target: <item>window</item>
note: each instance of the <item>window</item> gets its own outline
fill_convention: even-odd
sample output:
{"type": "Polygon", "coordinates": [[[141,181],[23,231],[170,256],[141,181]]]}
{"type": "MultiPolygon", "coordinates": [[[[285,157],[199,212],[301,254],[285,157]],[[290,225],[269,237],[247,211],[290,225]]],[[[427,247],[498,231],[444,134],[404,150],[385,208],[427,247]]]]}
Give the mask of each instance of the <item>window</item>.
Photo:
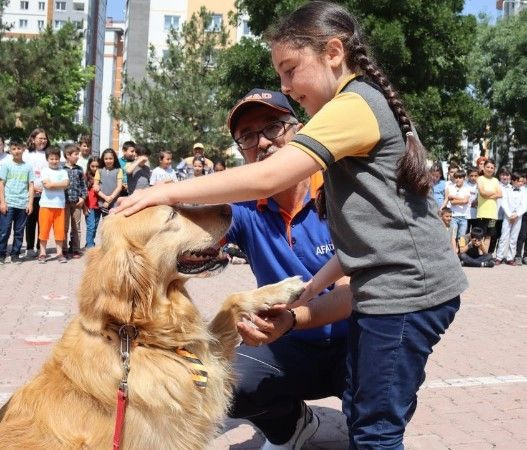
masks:
{"type": "Polygon", "coordinates": [[[60,20],[55,20],[54,23],[54,28],[58,30],[59,29],[60,29],[64,26],[65,22],[66,21],[60,20]]]}
{"type": "Polygon", "coordinates": [[[80,20],[74,20],[73,23],[76,28],[80,30],[84,29],[83,28],[83,21],[82,19],[80,20]]]}
{"type": "Polygon", "coordinates": [[[73,5],[73,9],[76,11],[84,11],[85,7],[84,3],[82,2],[74,2],[73,5]]]}
{"type": "Polygon", "coordinates": [[[24,29],[28,27],[28,20],[26,19],[20,19],[19,22],[19,27],[20,29],[24,29]]]}
{"type": "Polygon", "coordinates": [[[242,35],[245,36],[252,36],[253,34],[249,26],[249,21],[245,19],[242,24],[242,35]]]}
{"type": "Polygon", "coordinates": [[[206,30],[206,31],[211,32],[215,32],[220,31],[222,24],[222,15],[220,14],[212,14],[210,23],[206,30]]]}
{"type": "Polygon", "coordinates": [[[20,1],[20,9],[23,10],[28,10],[29,8],[29,1],[20,1]]]}
{"type": "Polygon", "coordinates": [[[169,31],[171,29],[179,29],[180,16],[166,15],[164,17],[164,29],[165,31],[169,31]]]}
{"type": "Polygon", "coordinates": [[[38,20],[37,22],[39,31],[41,31],[45,28],[44,21],[45,20],[38,20]]]}
{"type": "Polygon", "coordinates": [[[66,2],[64,1],[57,1],[56,4],[56,10],[60,10],[62,11],[66,10],[66,2]]]}
{"type": "Polygon", "coordinates": [[[38,4],[38,9],[42,11],[46,10],[45,9],[45,2],[43,1],[39,1],[38,4]]]}

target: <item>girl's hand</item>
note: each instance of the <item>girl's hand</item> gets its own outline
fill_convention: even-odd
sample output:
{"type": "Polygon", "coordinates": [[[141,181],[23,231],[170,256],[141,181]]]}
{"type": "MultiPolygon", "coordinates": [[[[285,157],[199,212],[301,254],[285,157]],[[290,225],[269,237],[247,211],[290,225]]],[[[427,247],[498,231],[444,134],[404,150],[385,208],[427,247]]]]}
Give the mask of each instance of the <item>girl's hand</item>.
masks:
{"type": "Polygon", "coordinates": [[[121,197],[117,200],[116,205],[111,211],[112,214],[122,213],[126,216],[129,216],[149,206],[166,205],[172,205],[169,194],[170,190],[175,186],[174,182],[169,184],[160,184],[144,189],[136,190],[131,196],[125,197],[121,197]]]}

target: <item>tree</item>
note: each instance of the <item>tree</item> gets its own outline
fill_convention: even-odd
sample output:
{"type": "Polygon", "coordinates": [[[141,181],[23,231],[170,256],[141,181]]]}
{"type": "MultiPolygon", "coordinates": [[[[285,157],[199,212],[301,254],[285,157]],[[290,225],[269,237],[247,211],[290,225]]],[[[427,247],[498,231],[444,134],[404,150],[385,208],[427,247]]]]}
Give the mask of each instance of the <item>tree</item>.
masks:
{"type": "Polygon", "coordinates": [[[49,26],[42,34],[32,38],[4,39],[0,41],[0,122],[0,132],[6,136],[24,138],[36,127],[43,127],[56,139],[76,138],[80,132],[85,132],[87,127],[75,122],[75,117],[81,105],[81,100],[79,94],[93,77],[93,68],[82,67],[82,36],[72,23],[68,23],[55,33],[49,26]]]}
{"type": "Polygon", "coordinates": [[[182,157],[188,156],[193,143],[197,141],[204,143],[208,155],[219,155],[232,143],[225,125],[226,110],[220,106],[219,96],[217,60],[219,54],[227,44],[227,34],[222,26],[220,30],[208,31],[212,21],[212,15],[203,8],[181,27],[181,31],[172,30],[167,39],[168,49],[162,59],[156,56],[155,49],[151,47],[145,78],[139,81],[125,79],[124,100],[121,104],[118,99],[113,99],[111,109],[114,116],[119,118],[127,124],[133,138],[150,146],[154,149],[167,148],[173,151],[175,156],[182,157]]]}
{"type": "Polygon", "coordinates": [[[491,143],[497,150],[501,160],[500,165],[506,164],[510,147],[518,147],[527,145],[527,10],[519,15],[500,20],[495,26],[490,26],[487,20],[478,24],[477,41],[470,56],[471,66],[470,78],[473,85],[476,98],[492,112],[488,122],[488,132],[491,143]]]}
{"type": "MultiPolygon", "coordinates": [[[[476,19],[472,16],[461,16],[464,0],[399,0],[380,0],[367,2],[359,0],[341,0],[357,17],[378,62],[394,85],[398,88],[425,144],[436,158],[444,158],[458,151],[460,138],[465,129],[471,136],[479,133],[488,113],[467,91],[468,54],[474,42],[476,19]]],[[[249,25],[254,34],[260,35],[272,24],[304,2],[303,0],[237,0],[237,7],[250,15],[249,25]]],[[[263,66],[264,59],[260,56],[260,69],[263,75],[260,79],[252,79],[255,84],[262,86],[268,81],[267,69],[270,64],[270,57],[263,66]]],[[[237,56],[234,62],[237,67],[251,67],[251,61],[243,62],[244,54],[233,49],[229,50],[237,56]]],[[[224,67],[224,73],[229,73],[229,69],[224,67]]]]}

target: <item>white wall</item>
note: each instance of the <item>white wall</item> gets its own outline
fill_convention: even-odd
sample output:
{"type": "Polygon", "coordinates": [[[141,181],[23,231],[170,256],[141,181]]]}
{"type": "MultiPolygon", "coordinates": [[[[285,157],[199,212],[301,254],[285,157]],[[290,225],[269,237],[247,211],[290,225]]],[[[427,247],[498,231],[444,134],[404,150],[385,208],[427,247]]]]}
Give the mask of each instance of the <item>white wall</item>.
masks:
{"type": "Polygon", "coordinates": [[[165,30],[165,16],[169,15],[174,16],[179,16],[180,18],[179,24],[181,25],[187,16],[187,0],[173,0],[169,1],[163,0],[151,0],[148,43],[156,48],[157,57],[162,57],[163,51],[167,49],[166,41],[168,34],[168,30],[165,30]]]}

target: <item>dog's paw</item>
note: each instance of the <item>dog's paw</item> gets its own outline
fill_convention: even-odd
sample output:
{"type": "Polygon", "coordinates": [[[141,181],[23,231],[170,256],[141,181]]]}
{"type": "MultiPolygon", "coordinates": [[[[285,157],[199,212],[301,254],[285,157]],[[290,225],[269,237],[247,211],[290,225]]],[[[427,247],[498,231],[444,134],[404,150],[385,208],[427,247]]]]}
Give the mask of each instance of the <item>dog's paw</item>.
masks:
{"type": "Polygon", "coordinates": [[[264,286],[255,290],[243,293],[242,309],[247,313],[267,310],[277,304],[289,304],[297,300],[302,293],[305,285],[300,276],[296,276],[284,280],[278,283],[264,286]]]}

